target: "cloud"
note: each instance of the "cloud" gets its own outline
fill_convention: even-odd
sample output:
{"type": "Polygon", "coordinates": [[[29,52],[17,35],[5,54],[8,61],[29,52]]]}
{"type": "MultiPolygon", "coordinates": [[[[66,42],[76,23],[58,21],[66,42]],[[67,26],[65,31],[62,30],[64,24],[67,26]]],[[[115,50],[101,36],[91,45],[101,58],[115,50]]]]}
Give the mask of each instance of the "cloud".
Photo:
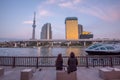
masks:
{"type": "Polygon", "coordinates": [[[46,10],[40,10],[39,12],[40,16],[49,16],[50,14],[50,12],[46,10]]]}
{"type": "Polygon", "coordinates": [[[58,0],[48,0],[44,3],[49,4],[53,4],[58,0]]]}
{"type": "Polygon", "coordinates": [[[56,15],[56,11],[53,9],[57,9],[58,8],[59,10],[60,7],[65,8],[66,7],[67,8],[71,8],[75,5],[76,5],[82,1],[83,0],[45,0],[45,1],[39,4],[37,8],[37,12],[38,14],[39,12],[38,17],[46,17],[50,16],[48,17],[55,16],[56,15]]]}
{"type": "Polygon", "coordinates": [[[106,15],[103,17],[105,20],[112,21],[120,20],[120,10],[119,9],[120,7],[114,6],[115,7],[110,7],[104,10],[106,10],[106,15]]]}
{"type": "Polygon", "coordinates": [[[87,0],[82,1],[84,0],[67,0],[65,1],[59,2],[58,5],[60,7],[70,9],[73,11],[85,14],[94,16],[105,21],[115,21],[120,19],[120,14],[119,16],[120,13],[120,9],[119,11],[120,6],[119,5],[111,4],[113,5],[107,4],[109,5],[102,4],[98,2],[97,3],[93,5],[92,3],[87,0]]]}
{"type": "Polygon", "coordinates": [[[62,7],[69,8],[73,6],[74,5],[70,2],[66,2],[58,4],[61,8],[62,7]]]}
{"type": "Polygon", "coordinates": [[[24,21],[23,24],[33,24],[33,21],[29,21],[31,20],[28,21],[24,21]]]}
{"type": "Polygon", "coordinates": [[[115,21],[120,19],[120,14],[119,16],[120,12],[120,9],[119,11],[120,6],[115,4],[111,4],[107,3],[107,5],[103,3],[100,2],[102,1],[98,1],[94,2],[96,1],[91,2],[88,0],[47,0],[45,1],[39,5],[38,12],[40,16],[40,17],[43,16],[41,17],[52,16],[55,14],[56,14],[53,8],[52,10],[52,7],[55,7],[59,9],[59,7],[62,8],[67,11],[68,8],[70,11],[70,8],[72,12],[77,12],[81,14],[81,13],[86,14],[92,16],[94,16],[102,20],[107,21],[115,21]],[[94,4],[92,3],[95,2],[94,4]]]}
{"type": "Polygon", "coordinates": [[[81,0],[73,0],[73,1],[74,4],[78,4],[83,1],[81,0]]]}
{"type": "Polygon", "coordinates": [[[93,6],[89,7],[86,7],[78,9],[77,7],[77,11],[78,10],[82,13],[88,14],[94,16],[95,16],[105,21],[115,21],[120,19],[120,14],[119,16],[120,12],[119,9],[118,9],[115,7],[105,7],[105,8],[97,6],[93,6]]]}
{"type": "Polygon", "coordinates": [[[58,6],[67,8],[71,8],[77,5],[78,4],[79,4],[83,1],[81,0],[66,0],[68,1],[63,1],[59,3],[58,2],[58,6]]]}
{"type": "Polygon", "coordinates": [[[50,16],[48,17],[53,16],[54,13],[53,13],[51,9],[50,10],[52,3],[53,5],[55,0],[47,0],[42,3],[40,3],[37,7],[37,11],[39,19],[41,17],[47,17],[50,16]]]}
{"type": "Polygon", "coordinates": [[[61,3],[58,4],[59,7],[70,9],[75,12],[81,13],[89,15],[94,16],[105,21],[111,21],[109,22],[113,21],[120,20],[120,14],[119,16],[120,12],[120,9],[119,11],[120,6],[118,5],[113,4],[115,5],[109,5],[111,4],[107,5],[104,4],[104,5],[98,3],[100,5],[97,5],[97,2],[95,5],[88,3],[87,0],[86,1],[86,2],[83,3],[85,4],[82,4],[83,0],[69,0],[65,1],[61,3]]]}
{"type": "Polygon", "coordinates": [[[41,10],[42,9],[38,10],[39,16],[42,17],[52,16],[52,12],[51,12],[47,10],[43,9],[41,10]]]}
{"type": "Polygon", "coordinates": [[[77,4],[81,2],[82,1],[84,0],[46,0],[45,3],[48,4],[56,4],[69,2],[74,3],[72,4],[77,4]]]}

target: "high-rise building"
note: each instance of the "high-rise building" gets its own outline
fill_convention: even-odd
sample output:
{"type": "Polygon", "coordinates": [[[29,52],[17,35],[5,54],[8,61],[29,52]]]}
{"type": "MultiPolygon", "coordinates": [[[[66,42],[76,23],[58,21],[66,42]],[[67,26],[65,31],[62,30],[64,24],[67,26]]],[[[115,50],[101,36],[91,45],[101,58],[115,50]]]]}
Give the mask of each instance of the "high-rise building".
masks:
{"type": "Polygon", "coordinates": [[[69,40],[75,40],[79,39],[78,28],[78,19],[75,17],[68,17],[65,19],[65,23],[66,33],[66,39],[69,40]]]}
{"type": "Polygon", "coordinates": [[[83,26],[80,24],[78,24],[78,29],[79,37],[83,32],[83,26]]]}
{"type": "Polygon", "coordinates": [[[36,13],[34,11],[34,18],[32,28],[33,26],[32,38],[33,39],[35,39],[35,33],[36,23],[35,19],[36,13]]]}
{"type": "Polygon", "coordinates": [[[52,35],[51,24],[49,23],[47,23],[43,25],[41,31],[41,39],[52,39],[52,35]]]}

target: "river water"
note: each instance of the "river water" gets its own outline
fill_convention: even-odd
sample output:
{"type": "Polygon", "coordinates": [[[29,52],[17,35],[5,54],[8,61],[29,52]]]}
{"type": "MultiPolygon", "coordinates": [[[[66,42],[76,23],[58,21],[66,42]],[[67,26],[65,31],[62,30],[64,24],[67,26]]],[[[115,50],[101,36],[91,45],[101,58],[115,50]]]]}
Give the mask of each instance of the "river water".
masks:
{"type": "Polygon", "coordinates": [[[69,56],[70,52],[74,52],[76,56],[84,56],[88,54],[85,52],[85,48],[77,47],[37,47],[35,48],[0,48],[0,56],[56,56],[60,53],[64,56],[69,56]]]}

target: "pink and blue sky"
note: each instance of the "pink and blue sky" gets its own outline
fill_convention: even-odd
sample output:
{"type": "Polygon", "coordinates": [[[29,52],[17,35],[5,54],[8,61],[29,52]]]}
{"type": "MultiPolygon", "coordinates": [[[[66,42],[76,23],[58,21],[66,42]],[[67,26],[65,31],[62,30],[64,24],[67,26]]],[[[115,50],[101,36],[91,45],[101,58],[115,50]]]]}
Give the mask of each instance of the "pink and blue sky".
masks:
{"type": "Polygon", "coordinates": [[[85,32],[86,31],[92,32],[93,35],[94,33],[94,38],[107,38],[114,39],[112,38],[119,39],[120,39],[120,0],[0,0],[0,39],[6,38],[9,39],[30,39],[32,36],[32,23],[34,11],[36,11],[36,26],[37,24],[36,31],[36,39],[40,39],[41,26],[42,27],[46,22],[51,23],[52,27],[53,37],[53,39],[65,39],[65,18],[68,17],[77,17],[78,19],[79,24],[82,24],[85,32]]]}

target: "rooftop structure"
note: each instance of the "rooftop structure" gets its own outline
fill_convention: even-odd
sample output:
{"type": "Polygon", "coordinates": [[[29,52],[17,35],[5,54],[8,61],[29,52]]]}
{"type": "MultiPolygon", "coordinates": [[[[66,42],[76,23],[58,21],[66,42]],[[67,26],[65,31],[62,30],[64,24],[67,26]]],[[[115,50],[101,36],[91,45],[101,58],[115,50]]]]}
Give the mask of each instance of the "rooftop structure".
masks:
{"type": "Polygon", "coordinates": [[[68,17],[65,19],[65,23],[66,25],[66,21],[69,20],[78,20],[78,18],[76,17],[68,17]]]}

